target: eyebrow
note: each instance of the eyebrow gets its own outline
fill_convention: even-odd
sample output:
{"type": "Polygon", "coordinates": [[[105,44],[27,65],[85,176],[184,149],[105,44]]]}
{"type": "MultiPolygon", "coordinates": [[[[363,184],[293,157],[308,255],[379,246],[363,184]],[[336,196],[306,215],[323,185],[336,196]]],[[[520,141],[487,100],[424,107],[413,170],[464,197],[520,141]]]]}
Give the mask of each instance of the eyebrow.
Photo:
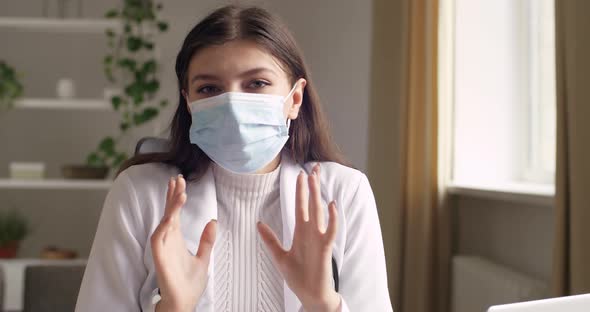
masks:
{"type": "MultiPolygon", "coordinates": [[[[263,67],[258,67],[246,71],[239,74],[238,77],[246,77],[251,75],[258,74],[263,72],[267,72],[276,75],[278,74],[273,70],[269,68],[263,67]]],[[[194,76],[193,76],[190,81],[191,84],[198,80],[221,80],[219,77],[213,74],[198,74],[194,76]]]]}

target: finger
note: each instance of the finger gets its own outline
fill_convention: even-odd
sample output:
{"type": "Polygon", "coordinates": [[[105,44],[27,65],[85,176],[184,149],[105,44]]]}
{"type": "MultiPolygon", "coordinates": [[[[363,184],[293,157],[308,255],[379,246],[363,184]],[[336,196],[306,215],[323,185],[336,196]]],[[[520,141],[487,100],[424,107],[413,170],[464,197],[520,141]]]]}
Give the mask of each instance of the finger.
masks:
{"type": "Polygon", "coordinates": [[[165,235],[167,232],[171,224],[171,219],[168,215],[162,218],[160,224],[156,228],[152,234],[150,240],[154,257],[159,257],[160,251],[163,246],[164,242],[165,235]]]}
{"type": "Polygon", "coordinates": [[[168,183],[168,189],[166,197],[166,204],[165,211],[164,215],[170,215],[170,209],[171,205],[175,192],[176,183],[176,179],[175,177],[171,177],[168,183]]]}
{"type": "Polygon", "coordinates": [[[170,209],[170,215],[173,219],[173,223],[177,224],[179,219],[181,208],[185,204],[187,197],[185,190],[186,188],[186,183],[182,175],[180,173],[176,178],[176,185],[174,194],[172,200],[172,205],[170,209]]]}
{"type": "Polygon", "coordinates": [[[217,220],[212,220],[207,223],[204,229],[201,236],[199,245],[198,249],[196,253],[196,257],[208,263],[210,259],[211,252],[216,238],[216,234],[217,220]]]}
{"type": "Polygon", "coordinates": [[[297,178],[296,191],[296,225],[309,220],[308,211],[308,188],[306,184],[305,174],[302,170],[297,178]]]}
{"type": "Polygon", "coordinates": [[[173,178],[171,177],[168,181],[166,197],[166,202],[169,202],[171,197],[172,192],[171,188],[172,189],[173,178]]]}
{"type": "Polygon", "coordinates": [[[280,242],[278,238],[274,232],[269,226],[264,223],[259,221],[257,224],[258,231],[266,246],[269,250],[276,263],[279,263],[286,252],[282,247],[280,242]]]}
{"type": "Polygon", "coordinates": [[[309,178],[309,194],[309,218],[312,224],[316,225],[318,229],[323,230],[324,228],[324,219],[323,212],[319,179],[320,175],[320,168],[318,163],[312,170],[312,174],[309,178]]]}
{"type": "Polygon", "coordinates": [[[329,213],[329,220],[327,228],[325,234],[325,238],[327,243],[331,244],[335,239],[338,227],[338,215],[337,210],[336,201],[332,201],[329,205],[328,207],[329,213]]]}
{"type": "Polygon", "coordinates": [[[176,178],[176,186],[175,193],[177,196],[185,192],[186,186],[186,182],[182,174],[178,174],[176,178]]]}
{"type": "Polygon", "coordinates": [[[182,208],[186,202],[187,198],[187,194],[186,193],[182,193],[174,199],[171,205],[170,211],[170,215],[172,222],[173,225],[178,225],[180,221],[180,213],[182,208]]]}

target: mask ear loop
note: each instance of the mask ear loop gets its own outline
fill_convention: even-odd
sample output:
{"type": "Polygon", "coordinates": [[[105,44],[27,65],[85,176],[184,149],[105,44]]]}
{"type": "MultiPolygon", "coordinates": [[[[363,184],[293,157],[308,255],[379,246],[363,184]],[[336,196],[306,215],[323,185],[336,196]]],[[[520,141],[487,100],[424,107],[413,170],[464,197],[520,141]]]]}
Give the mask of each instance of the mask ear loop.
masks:
{"type": "MultiPolygon", "coordinates": [[[[290,91],[285,98],[285,102],[290,96],[292,96],[299,82],[300,81],[295,82],[295,83],[290,91]]],[[[287,129],[290,129],[291,120],[288,116],[287,118],[286,125],[287,125],[287,129]]]]}

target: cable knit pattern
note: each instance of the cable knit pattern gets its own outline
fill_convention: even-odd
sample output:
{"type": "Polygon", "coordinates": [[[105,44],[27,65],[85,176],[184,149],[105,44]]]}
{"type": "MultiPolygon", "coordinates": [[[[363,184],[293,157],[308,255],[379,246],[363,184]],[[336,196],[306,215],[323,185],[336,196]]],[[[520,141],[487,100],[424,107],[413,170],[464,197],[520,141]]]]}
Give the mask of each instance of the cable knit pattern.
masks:
{"type": "Polygon", "coordinates": [[[275,232],[281,241],[282,237],[282,223],[280,205],[279,178],[280,166],[272,172],[265,174],[238,174],[228,171],[215,164],[213,170],[217,192],[218,210],[218,234],[214,251],[215,271],[215,311],[228,311],[261,312],[284,311],[283,280],[280,274],[274,266],[271,256],[257,233],[256,223],[260,220],[268,224],[275,232]]]}

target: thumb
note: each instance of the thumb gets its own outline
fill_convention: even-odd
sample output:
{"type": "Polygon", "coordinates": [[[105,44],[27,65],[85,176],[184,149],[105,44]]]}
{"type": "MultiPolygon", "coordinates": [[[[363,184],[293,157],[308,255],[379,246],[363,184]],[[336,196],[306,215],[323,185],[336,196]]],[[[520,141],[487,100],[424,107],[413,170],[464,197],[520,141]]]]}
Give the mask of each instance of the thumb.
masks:
{"type": "Polygon", "coordinates": [[[195,257],[200,258],[198,259],[204,260],[208,263],[210,256],[216,237],[216,232],[217,220],[210,220],[205,227],[201,236],[199,246],[195,257]]]}
{"type": "Polygon", "coordinates": [[[274,259],[277,264],[282,258],[282,257],[286,252],[282,247],[280,242],[273,230],[269,226],[262,222],[258,222],[257,227],[260,235],[266,246],[271,253],[274,259]]]}

